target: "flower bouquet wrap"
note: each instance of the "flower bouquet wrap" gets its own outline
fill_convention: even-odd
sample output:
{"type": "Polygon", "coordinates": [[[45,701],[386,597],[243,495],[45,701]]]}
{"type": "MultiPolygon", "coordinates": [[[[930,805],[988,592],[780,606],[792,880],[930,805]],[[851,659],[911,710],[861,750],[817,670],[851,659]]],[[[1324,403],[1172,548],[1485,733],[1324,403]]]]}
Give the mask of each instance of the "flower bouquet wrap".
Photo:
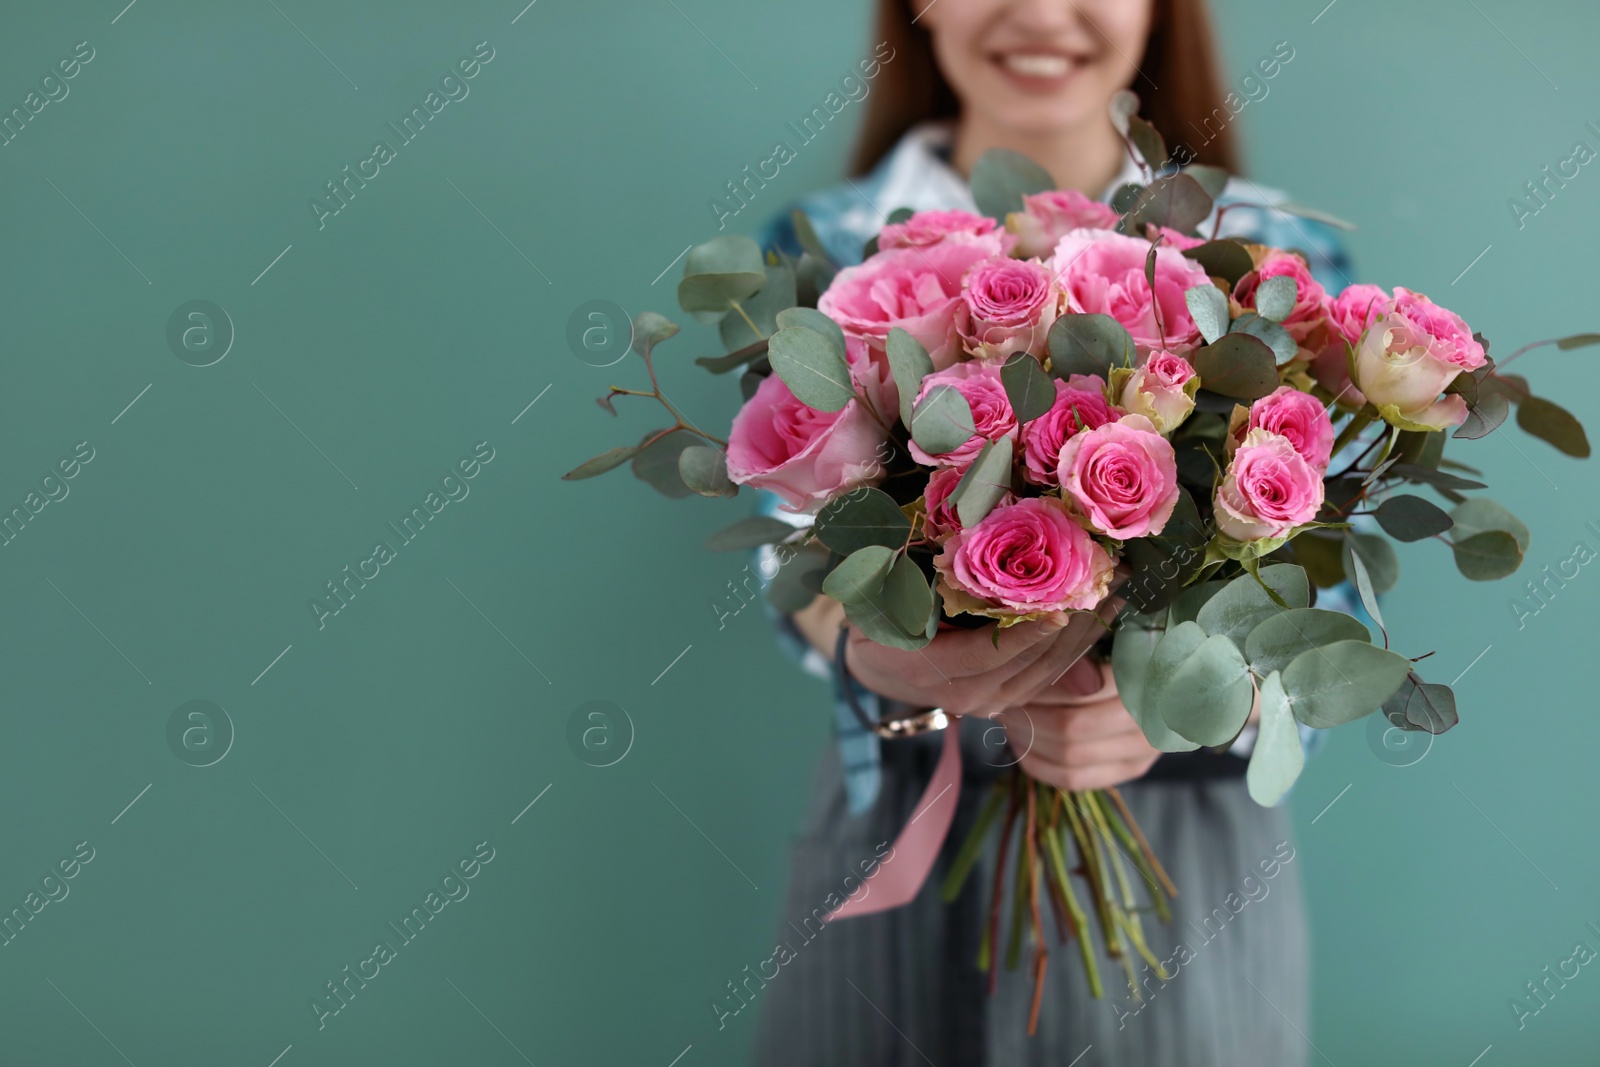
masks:
{"type": "MultiPolygon", "coordinates": [[[[1171,165],[1161,138],[1125,93],[1112,113],[1147,181],[1122,187],[1108,206],[1053,187],[1044,170],[1012,152],[992,151],[974,165],[970,186],[980,213],[894,211],[857,266],[837,268],[798,212],[799,257],[764,252],[746,237],[722,236],[689,251],[677,293],[681,309],[718,328],[726,353],[695,360],[714,374],[738,373],[745,400],[725,441],[693,426],[661,393],[655,351],[678,327],[652,312],[636,319],[633,339],[650,387],[612,387],[601,407],[622,396],[658,400],[673,423],[584,463],[565,477],[587,478],[631,462],[634,473],[670,495],[734,496],[743,485],[773,493],[809,526],[757,515],[712,537],[720,550],[775,546],[780,564],[767,595],[784,612],[831,595],[867,639],[900,649],[920,650],[945,626],[1005,626],[1098,611],[1109,629],[1116,690],[1154,747],[1168,753],[1230,745],[1259,712],[1246,783],[1257,803],[1278,804],[1304,766],[1300,726],[1325,730],[1379,711],[1398,729],[1442,734],[1458,721],[1451,688],[1425,678],[1422,659],[1392,648],[1376,597],[1397,583],[1396,541],[1436,540],[1470,581],[1512,574],[1528,547],[1527,526],[1483,496],[1475,470],[1444,456],[1446,442],[1490,436],[1517,406],[1519,427],[1573,456],[1589,454],[1581,425],[1519,378],[1498,365],[1461,317],[1417,292],[1358,284],[1327,293],[1299,253],[1220,235],[1227,175],[1212,167],[1171,165]],[[1316,607],[1317,590],[1350,582],[1377,632],[1351,615],[1316,607]]],[[[1147,912],[1165,919],[1174,888],[1115,789],[1067,793],[1013,771],[995,784],[943,887],[951,899],[994,833],[1000,848],[980,966],[1015,965],[1030,944],[1037,1016],[1051,914],[1061,942],[1077,938],[1094,993],[1100,994],[1097,939],[1137,996],[1136,956],[1163,973],[1140,928],[1147,912]]],[[[895,905],[917,892],[949,827],[949,810],[903,832],[914,853],[870,906],[836,911],[839,916],[895,905]]],[[[930,790],[959,781],[953,730],[930,790]]],[[[1539,343],[1571,348],[1600,341],[1598,335],[1539,343]]],[[[1340,224],[1308,209],[1278,203],[1274,209],[1340,224]]]]}

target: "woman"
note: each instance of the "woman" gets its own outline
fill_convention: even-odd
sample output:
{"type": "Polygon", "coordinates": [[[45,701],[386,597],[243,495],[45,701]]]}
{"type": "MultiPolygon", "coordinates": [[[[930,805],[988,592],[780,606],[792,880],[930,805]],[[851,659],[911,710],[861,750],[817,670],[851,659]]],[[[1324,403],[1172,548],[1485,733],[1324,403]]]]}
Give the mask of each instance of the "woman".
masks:
{"type": "MultiPolygon", "coordinates": [[[[840,744],[821,767],[806,830],[795,854],[783,939],[793,958],[754,995],[763,1002],[757,1061],[766,1064],[1070,1064],[1093,1048],[1084,1064],[1289,1065],[1305,1063],[1309,1049],[1306,928],[1288,815],[1251,802],[1242,777],[1253,729],[1230,752],[1163,756],[1151,747],[1117,696],[1108,669],[1084,654],[1102,630],[1082,617],[1058,631],[1018,625],[991,645],[989,630],[941,632],[920,654],[889,649],[847,631],[839,604],[821,597],[781,626],[810,669],[838,679],[840,744]],[[994,997],[975,963],[995,860],[993,845],[957,901],[946,906],[937,891],[955,849],[949,843],[920,897],[901,909],[822,925],[817,920],[885,849],[914,813],[938,754],[938,735],[882,742],[858,724],[851,702],[888,717],[938,706],[960,714],[966,775],[950,840],[964,838],[987,786],[1009,763],[1064,790],[1122,785],[1125,798],[1180,889],[1172,924],[1146,923],[1151,946],[1174,974],[1166,982],[1142,967],[1143,1000],[1135,1000],[1110,965],[1103,1000],[1091,997],[1075,947],[1053,945],[1037,1036],[1027,1037],[1032,975],[1002,971],[994,997]],[[1008,729],[1010,746],[996,745],[995,720],[1008,729]]],[[[801,203],[824,244],[841,263],[858,262],[863,244],[896,208],[974,210],[962,176],[989,148],[1013,148],[1046,167],[1060,186],[1103,198],[1138,175],[1107,115],[1113,93],[1131,86],[1146,102],[1142,113],[1167,135],[1176,161],[1210,163],[1237,173],[1230,109],[1217,76],[1203,0],[909,0],[880,0],[876,38],[894,49],[874,84],[855,161],[860,177],[801,203]]],[[[1305,251],[1326,284],[1345,285],[1342,256],[1327,229],[1267,209],[1230,209],[1222,231],[1305,251]]],[[[1220,199],[1269,204],[1278,195],[1235,179],[1220,199]]],[[[768,242],[798,252],[791,225],[780,220],[768,242]]]]}

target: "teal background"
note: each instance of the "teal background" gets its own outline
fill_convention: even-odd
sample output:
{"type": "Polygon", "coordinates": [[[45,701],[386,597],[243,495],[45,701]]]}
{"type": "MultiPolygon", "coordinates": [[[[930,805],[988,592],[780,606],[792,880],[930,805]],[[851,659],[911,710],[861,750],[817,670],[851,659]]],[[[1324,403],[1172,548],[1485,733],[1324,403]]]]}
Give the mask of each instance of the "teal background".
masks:
{"type": "MultiPolygon", "coordinates": [[[[11,109],[83,39],[96,56],[0,155],[0,506],[15,507],[82,440],[95,457],[0,555],[0,634],[6,693],[0,764],[0,912],[17,906],[83,840],[95,856],[0,954],[0,1063],[36,1064],[623,1063],[744,1063],[755,1021],[745,1012],[719,1033],[708,1004],[743,967],[769,955],[792,837],[827,726],[826,688],[795,673],[754,608],[718,622],[745,561],[698,547],[749,502],[666,501],[620,473],[577,485],[555,480],[577,461],[658,425],[641,405],[612,420],[591,399],[642,377],[634,362],[598,370],[567,349],[567,318],[585,300],[673,313],[674,256],[715,229],[706,202],[870,52],[864,4],[747,5],[718,0],[425,4],[109,2],[5,7],[0,104],[11,109]],[[321,230],[306,205],[483,40],[495,53],[470,86],[321,230]],[[307,604],[485,440],[495,453],[469,488],[320,631],[307,604]],[[495,859],[322,1030],[307,1004],[484,840],[495,859]],[[226,359],[197,369],[167,348],[167,317],[192,298],[222,305],[238,333],[226,359]],[[219,763],[193,768],[167,746],[168,717],[193,698],[223,706],[237,734],[219,763]],[[591,699],[621,705],[637,735],[620,763],[589,767],[568,747],[568,718],[591,699]]],[[[1379,759],[1363,724],[1336,731],[1293,795],[1314,924],[1317,1063],[1468,1065],[1593,1062],[1600,977],[1588,968],[1519,1031],[1507,1001],[1600,923],[1592,710],[1597,577],[1587,566],[1520,629],[1510,605],[1527,575],[1600,543],[1596,470],[1512,429],[1460,450],[1534,533],[1525,574],[1483,586],[1460,582],[1440,545],[1401,546],[1406,580],[1384,611],[1405,651],[1436,649],[1434,676],[1461,679],[1462,725],[1410,767],[1379,759]]],[[[1599,11],[1579,2],[1384,5],[1226,0],[1217,12],[1234,83],[1284,39],[1296,56],[1240,118],[1258,179],[1360,223],[1350,242],[1363,280],[1408,284],[1459,310],[1504,353],[1529,339],[1600,328],[1593,295],[1600,175],[1591,164],[1520,230],[1506,202],[1600,125],[1599,11]]],[[[692,323],[662,351],[663,385],[696,422],[725,426],[738,392],[688,365],[716,339],[692,323]]],[[[838,173],[849,139],[847,111],[734,221],[745,232],[838,173]]],[[[1591,351],[1531,354],[1519,369],[1595,427],[1600,374],[1591,351]]]]}

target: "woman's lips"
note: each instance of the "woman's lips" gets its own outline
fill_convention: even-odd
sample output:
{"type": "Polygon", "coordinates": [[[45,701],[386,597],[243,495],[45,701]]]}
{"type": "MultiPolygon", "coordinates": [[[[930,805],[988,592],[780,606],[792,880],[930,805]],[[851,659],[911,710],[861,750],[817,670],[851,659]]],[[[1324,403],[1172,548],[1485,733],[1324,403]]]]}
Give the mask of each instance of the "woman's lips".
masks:
{"type": "Polygon", "coordinates": [[[1000,70],[1012,80],[1029,88],[1056,88],[1084,66],[1086,61],[1081,57],[1055,52],[1027,51],[1007,51],[995,55],[992,60],[1000,70]]]}

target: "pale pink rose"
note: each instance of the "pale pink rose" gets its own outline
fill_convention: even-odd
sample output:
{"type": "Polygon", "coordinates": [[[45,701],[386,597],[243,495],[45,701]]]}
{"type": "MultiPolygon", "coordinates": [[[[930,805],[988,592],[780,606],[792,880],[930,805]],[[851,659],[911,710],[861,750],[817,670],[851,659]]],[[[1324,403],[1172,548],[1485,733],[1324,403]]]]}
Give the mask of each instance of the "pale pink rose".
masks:
{"type": "Polygon", "coordinates": [[[1108,314],[1125,327],[1141,350],[1191,347],[1202,339],[1188,311],[1183,293],[1194,286],[1211,284],[1203,268],[1176,249],[1162,244],[1156,252],[1154,297],[1143,273],[1150,242],[1104,230],[1079,229],[1064,235],[1047,265],[1065,288],[1071,312],[1108,314]]]}
{"type": "Polygon", "coordinates": [[[927,454],[912,440],[908,447],[914,459],[924,466],[965,467],[973,460],[986,442],[1017,435],[1017,422],[1005,391],[999,365],[968,361],[931,374],[924,378],[918,397],[919,404],[937,384],[952,386],[968,401],[976,432],[968,441],[951,452],[935,455],[927,454]]]}
{"type": "MultiPolygon", "coordinates": [[[[1466,400],[1456,393],[1440,398],[1441,392],[1464,370],[1462,361],[1471,361],[1473,353],[1447,332],[1443,341],[1432,336],[1398,307],[1371,327],[1355,356],[1354,383],[1387,421],[1403,428],[1437,430],[1459,425],[1467,416],[1466,400]]],[[[1477,350],[1475,366],[1483,363],[1482,347],[1472,343],[1477,350]]],[[[1434,311],[1450,315],[1446,310],[1430,304],[1434,311]]]]}
{"type": "Polygon", "coordinates": [[[1323,503],[1324,487],[1321,472],[1308,463],[1288,438],[1264,429],[1251,430],[1234,454],[1228,470],[1214,497],[1214,515],[1219,532],[1239,541],[1286,537],[1297,527],[1313,520],[1323,503]]]}
{"type": "Polygon", "coordinates": [[[991,511],[976,527],[958,532],[946,542],[934,565],[952,588],[990,604],[1024,614],[1094,609],[1107,595],[1115,564],[1111,556],[1067,514],[1058,499],[1043,497],[1025,499],[991,511]]]}
{"type": "Polygon", "coordinates": [[[1159,432],[1170,432],[1182,423],[1195,408],[1193,396],[1199,385],[1188,385],[1196,376],[1194,366],[1181,356],[1161,349],[1151,352],[1128,379],[1119,398],[1125,411],[1149,418],[1159,432]]]}
{"type": "Polygon", "coordinates": [[[958,330],[969,351],[983,358],[1002,361],[1018,350],[1042,356],[1047,335],[1060,310],[1061,294],[1051,273],[1039,261],[997,257],[974,266],[967,274],[962,291],[966,314],[958,318],[958,330]]]}
{"type": "Polygon", "coordinates": [[[1325,472],[1330,462],[1334,433],[1331,419],[1321,400],[1290,386],[1281,386],[1272,393],[1253,402],[1250,408],[1247,431],[1262,429],[1286,438],[1306,461],[1320,472],[1325,472]]]}
{"type": "Polygon", "coordinates": [[[1470,328],[1460,316],[1433,302],[1426,296],[1401,287],[1395,287],[1393,310],[1405,316],[1428,338],[1427,345],[1430,355],[1463,370],[1474,370],[1486,364],[1486,354],[1482,345],[1474,337],[1470,328]]]}
{"type": "Polygon", "coordinates": [[[1327,316],[1334,333],[1353,347],[1359,344],[1363,333],[1374,323],[1389,314],[1392,308],[1392,298],[1382,287],[1365,283],[1356,283],[1348,286],[1327,302],[1327,316]]]}
{"type": "Polygon", "coordinates": [[[1108,205],[1091,199],[1076,190],[1053,190],[1023,197],[1024,211],[1011,213],[1007,219],[1007,229],[1018,237],[1015,255],[1028,258],[1049,256],[1066,233],[1080,228],[1111,229],[1117,227],[1120,216],[1108,205]]]}
{"type": "MultiPolygon", "coordinates": [[[[956,508],[951,504],[949,497],[959,483],[966,468],[940,468],[931,473],[924,495],[925,520],[924,527],[926,535],[936,540],[941,540],[963,529],[956,508]]],[[[1015,501],[1016,497],[1008,489],[995,507],[1006,506],[1015,501]]]]}
{"type": "Polygon", "coordinates": [[[1158,227],[1158,231],[1163,239],[1163,243],[1176,248],[1180,251],[1185,251],[1207,243],[1206,238],[1187,235],[1177,230],[1166,227],[1158,227]]]}
{"type": "Polygon", "coordinates": [[[812,511],[842,490],[880,480],[884,472],[878,454],[888,435],[856,399],[837,412],[819,412],[796,399],[776,373],[766,377],[734,418],[727,448],[727,467],[730,481],[770,491],[782,498],[790,511],[812,511]]]}
{"type": "Polygon", "coordinates": [[[1304,342],[1326,319],[1326,292],[1311,274],[1304,260],[1292,253],[1276,250],[1268,253],[1258,270],[1241,279],[1234,295],[1242,307],[1253,310],[1255,306],[1255,293],[1261,281],[1280,276],[1292,278],[1296,287],[1296,298],[1290,313],[1283,319],[1281,325],[1298,342],[1304,342]]]}
{"type": "Polygon", "coordinates": [[[858,394],[866,397],[884,422],[891,424],[897,416],[899,404],[898,391],[885,350],[871,347],[864,339],[846,337],[846,355],[852,381],[858,394]]]}
{"type": "Polygon", "coordinates": [[[980,237],[994,232],[998,225],[994,219],[959,210],[917,212],[903,222],[887,225],[879,232],[879,249],[933,245],[952,237],[980,237]]]}
{"type": "Polygon", "coordinates": [[[1072,512],[1083,518],[1092,531],[1120,540],[1159,534],[1171,515],[1179,494],[1174,448],[1143,415],[1128,414],[1117,421],[1069,437],[1061,449],[1058,472],[1063,498],[1072,512]]]}
{"type": "Polygon", "coordinates": [[[1076,433],[1115,421],[1123,413],[1105,400],[1105,382],[1097,376],[1072,375],[1068,381],[1054,380],[1055,399],[1050,410],[1022,426],[1023,457],[1022,472],[1025,480],[1034,484],[1051,486],[1058,485],[1059,456],[1063,444],[1076,433]]]}

